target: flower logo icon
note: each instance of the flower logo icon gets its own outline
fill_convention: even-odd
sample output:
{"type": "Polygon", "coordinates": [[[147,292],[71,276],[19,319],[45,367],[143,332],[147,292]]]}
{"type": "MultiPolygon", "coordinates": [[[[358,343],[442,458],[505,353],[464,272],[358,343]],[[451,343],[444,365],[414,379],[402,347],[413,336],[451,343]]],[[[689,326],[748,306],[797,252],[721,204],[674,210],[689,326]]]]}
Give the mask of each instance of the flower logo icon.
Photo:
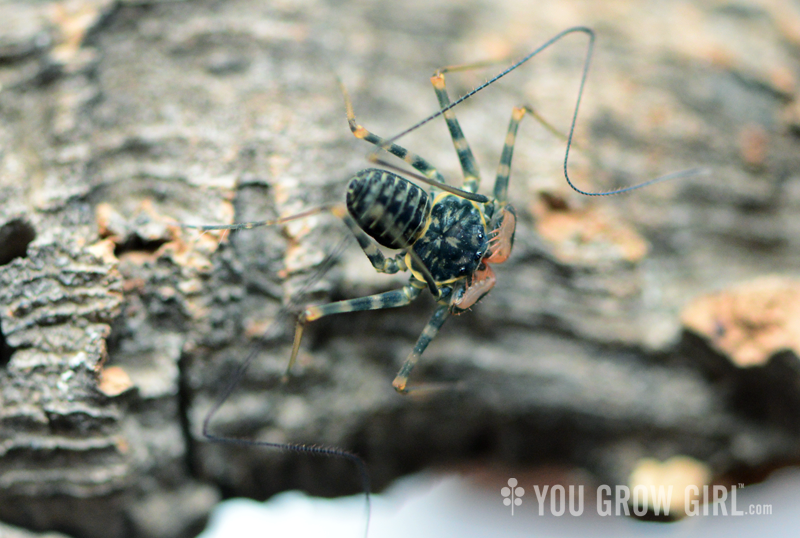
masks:
{"type": "Polygon", "coordinates": [[[517,478],[510,478],[508,481],[508,487],[503,487],[501,490],[501,494],[504,498],[502,503],[506,506],[511,506],[511,515],[514,516],[514,506],[520,506],[522,502],[521,496],[524,496],[525,490],[521,487],[516,487],[518,483],[517,478]]]}

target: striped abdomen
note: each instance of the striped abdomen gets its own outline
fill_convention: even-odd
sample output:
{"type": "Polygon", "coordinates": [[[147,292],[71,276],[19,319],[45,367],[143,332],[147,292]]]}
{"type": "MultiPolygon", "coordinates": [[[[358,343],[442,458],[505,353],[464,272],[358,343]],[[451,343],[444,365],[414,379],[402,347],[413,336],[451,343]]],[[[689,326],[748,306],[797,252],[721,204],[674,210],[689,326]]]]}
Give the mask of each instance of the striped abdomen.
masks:
{"type": "Polygon", "coordinates": [[[349,213],[362,229],[380,244],[392,249],[403,249],[414,243],[422,233],[431,210],[430,198],[424,190],[407,180],[393,173],[378,169],[366,169],[358,173],[349,183],[346,198],[346,203],[349,213]]]}

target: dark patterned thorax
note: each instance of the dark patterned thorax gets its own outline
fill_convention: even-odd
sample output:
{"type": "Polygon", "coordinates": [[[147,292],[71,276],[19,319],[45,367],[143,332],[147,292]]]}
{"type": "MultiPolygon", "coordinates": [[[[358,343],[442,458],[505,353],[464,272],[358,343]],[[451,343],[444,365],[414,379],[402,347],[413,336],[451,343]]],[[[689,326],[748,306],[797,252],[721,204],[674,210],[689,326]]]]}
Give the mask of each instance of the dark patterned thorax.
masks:
{"type": "Polygon", "coordinates": [[[349,183],[346,198],[346,202],[349,213],[362,229],[380,244],[392,249],[403,249],[414,243],[422,232],[431,209],[430,197],[427,192],[416,185],[401,177],[388,171],[377,169],[367,169],[358,173],[349,183]]]}
{"type": "Polygon", "coordinates": [[[413,248],[430,272],[437,283],[444,283],[473,274],[477,270],[482,259],[487,252],[489,239],[484,219],[477,204],[450,194],[443,194],[438,198],[431,211],[430,223],[422,238],[415,243],[413,248]]]}

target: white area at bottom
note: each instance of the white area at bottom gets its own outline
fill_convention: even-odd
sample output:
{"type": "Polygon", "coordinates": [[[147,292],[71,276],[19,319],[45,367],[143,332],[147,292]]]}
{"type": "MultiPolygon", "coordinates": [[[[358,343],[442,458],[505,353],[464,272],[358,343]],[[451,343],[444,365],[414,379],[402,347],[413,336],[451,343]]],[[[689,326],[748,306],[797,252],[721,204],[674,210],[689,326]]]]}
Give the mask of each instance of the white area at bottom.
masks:
{"type": "MultiPolygon", "coordinates": [[[[521,505],[516,507],[513,518],[510,507],[503,504],[500,492],[505,483],[500,481],[493,492],[457,475],[435,476],[422,474],[402,479],[382,494],[373,494],[369,538],[420,538],[450,536],[468,538],[488,536],[554,538],[594,536],[621,538],[631,537],[728,538],[732,537],[795,536],[800,525],[800,470],[795,469],[777,473],[767,481],[737,491],[737,509],[746,511],[744,516],[695,516],[671,523],[645,522],[622,516],[598,516],[594,493],[587,492],[583,515],[570,517],[568,510],[560,517],[550,514],[550,501],[545,499],[544,515],[540,515],[539,505],[531,484],[519,483],[525,490],[521,505]],[[750,515],[746,513],[750,504],[771,504],[772,515],[750,515]]],[[[208,527],[198,538],[313,537],[338,538],[356,538],[365,536],[365,504],[363,495],[324,500],[293,491],[277,495],[264,503],[243,499],[226,500],[214,510],[208,527]]]]}

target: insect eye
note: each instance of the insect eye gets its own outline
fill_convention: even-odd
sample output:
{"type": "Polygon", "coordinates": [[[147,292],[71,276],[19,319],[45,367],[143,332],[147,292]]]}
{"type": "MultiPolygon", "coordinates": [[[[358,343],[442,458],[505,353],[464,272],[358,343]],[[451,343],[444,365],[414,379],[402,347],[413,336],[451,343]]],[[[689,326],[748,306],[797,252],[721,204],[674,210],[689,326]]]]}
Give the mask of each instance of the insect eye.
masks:
{"type": "Polygon", "coordinates": [[[465,275],[467,273],[467,269],[466,266],[461,266],[459,269],[459,276],[465,275]]]}

